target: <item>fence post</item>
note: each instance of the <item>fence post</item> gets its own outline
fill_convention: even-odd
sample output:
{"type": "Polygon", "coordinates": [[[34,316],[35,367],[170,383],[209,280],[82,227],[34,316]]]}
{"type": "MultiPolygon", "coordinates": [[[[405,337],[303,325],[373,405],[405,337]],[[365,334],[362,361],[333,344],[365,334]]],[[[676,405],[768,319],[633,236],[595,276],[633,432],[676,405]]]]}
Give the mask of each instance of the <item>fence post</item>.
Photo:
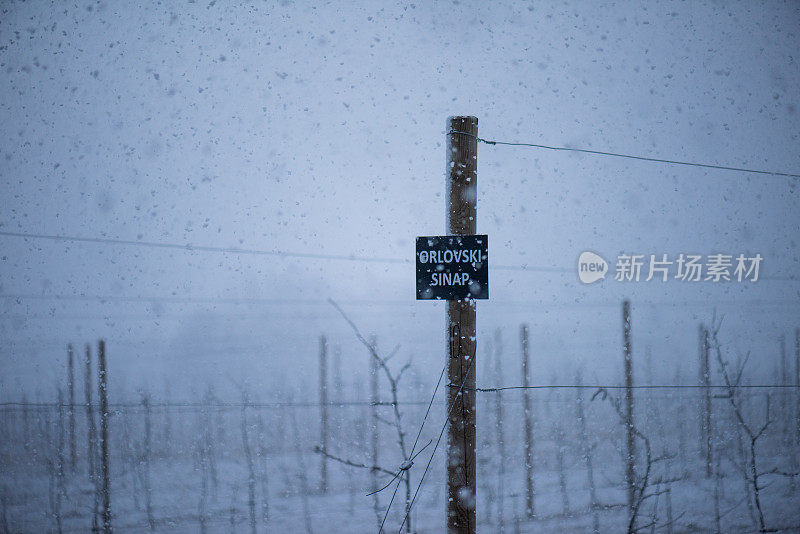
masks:
{"type": "Polygon", "coordinates": [[[779,338],[780,352],[780,383],[783,388],[779,392],[779,415],[781,422],[782,441],[787,448],[791,445],[791,440],[792,430],[790,427],[791,415],[790,417],[789,403],[790,395],[787,394],[786,386],[789,385],[789,364],[787,355],[785,334],[782,333],[779,338]]]}
{"type": "MultiPolygon", "coordinates": [[[[370,398],[371,410],[371,441],[372,465],[377,467],[379,458],[379,419],[377,402],[379,401],[378,394],[378,362],[370,352],[369,357],[370,398]]],[[[379,496],[376,492],[373,496],[373,506],[376,517],[377,523],[379,526],[382,520],[379,503],[379,496]]],[[[375,492],[379,488],[378,483],[378,474],[376,470],[371,470],[371,492],[375,492]]],[[[370,344],[377,354],[377,340],[375,336],[370,337],[370,344]]]]}
{"type": "Polygon", "coordinates": [[[629,510],[633,510],[635,495],[635,438],[633,430],[633,411],[634,405],[632,385],[633,381],[631,335],[630,302],[626,298],[623,302],[623,314],[624,356],[625,388],[626,456],[626,474],[627,498],[629,510]]]}
{"type": "MultiPolygon", "coordinates": [[[[525,469],[526,479],[525,483],[526,491],[526,516],[532,519],[535,515],[535,503],[534,468],[533,464],[534,454],[532,411],[530,393],[530,389],[524,389],[523,392],[523,401],[525,436],[525,469]]],[[[522,376],[523,386],[526,388],[530,387],[529,352],[529,329],[527,324],[522,324],[520,330],[520,334],[522,354],[522,376]]]]}
{"type": "Polygon", "coordinates": [[[74,368],[74,356],[72,344],[68,344],[68,399],[69,432],[70,452],[70,467],[71,471],[75,472],[77,459],[76,448],[75,425],[75,391],[74,368]]]}
{"type": "MultiPolygon", "coordinates": [[[[465,299],[447,302],[448,349],[448,405],[451,409],[448,418],[447,447],[447,522],[448,532],[474,534],[476,527],[476,422],[475,362],[477,342],[475,300],[465,299]]],[[[477,146],[478,118],[469,116],[449,117],[446,150],[447,194],[446,218],[448,235],[472,235],[476,234],[477,210],[477,146]]]]}
{"type": "Polygon", "coordinates": [[[107,377],[105,347],[105,342],[101,339],[98,344],[99,395],[100,399],[101,466],[102,480],[102,489],[101,493],[103,510],[102,514],[103,524],[103,531],[110,534],[113,530],[111,521],[110,484],[108,430],[108,421],[109,415],[108,410],[107,377]]]}
{"type": "Polygon", "coordinates": [[[795,420],[796,426],[795,430],[796,442],[795,447],[800,449],[800,327],[795,330],[795,381],[796,409],[796,416],[795,420]]]}
{"type": "MultiPolygon", "coordinates": [[[[794,373],[793,382],[795,387],[793,389],[795,406],[793,407],[795,412],[793,433],[794,437],[792,445],[792,471],[797,472],[800,465],[800,328],[796,328],[795,333],[794,373]]],[[[791,477],[791,490],[795,491],[797,486],[796,477],[791,477]]],[[[792,409],[788,410],[791,414],[792,409]]]]}
{"type": "Polygon", "coordinates": [[[584,404],[582,373],[578,371],[575,378],[576,392],[577,397],[576,412],[579,428],[579,435],[582,455],[587,469],[587,480],[589,485],[590,497],[590,508],[592,512],[592,518],[593,522],[592,533],[600,533],[599,518],[600,505],[597,495],[597,488],[595,480],[592,456],[594,452],[594,444],[589,442],[584,404]]]}
{"type": "Polygon", "coordinates": [[[700,372],[700,385],[702,386],[703,398],[701,428],[701,449],[702,455],[705,461],[705,475],[708,479],[712,474],[712,439],[711,416],[710,371],[709,354],[709,331],[702,323],[699,328],[700,372]]]}
{"type": "MultiPolygon", "coordinates": [[[[503,419],[503,396],[501,391],[494,393],[495,409],[495,426],[497,441],[497,451],[499,467],[497,474],[498,483],[497,488],[497,502],[498,528],[500,532],[504,532],[505,528],[504,482],[506,471],[506,460],[505,441],[503,419]]],[[[501,331],[498,327],[495,332],[494,341],[494,380],[497,385],[501,387],[504,382],[502,368],[502,342],[501,331]]]]}
{"type": "Polygon", "coordinates": [[[85,347],[85,400],[87,424],[88,435],[87,452],[87,457],[89,480],[93,490],[92,527],[92,532],[98,532],[98,516],[99,498],[96,475],[96,466],[95,462],[96,458],[95,446],[96,442],[96,431],[94,415],[94,410],[92,404],[92,385],[91,362],[91,346],[87,343],[85,347]]]}
{"type": "MultiPolygon", "coordinates": [[[[328,435],[329,431],[328,418],[328,402],[327,379],[327,345],[325,335],[320,336],[320,347],[319,360],[320,370],[319,379],[320,397],[321,425],[320,429],[321,435],[321,447],[323,451],[328,452],[328,435]]],[[[328,492],[327,456],[324,454],[321,455],[320,492],[324,494],[328,492]]]]}
{"type": "Polygon", "coordinates": [[[155,521],[152,508],[152,490],[150,480],[150,466],[152,455],[152,435],[151,412],[151,406],[149,392],[142,395],[141,401],[144,411],[144,445],[141,459],[143,463],[142,467],[144,471],[145,508],[149,526],[151,531],[155,531],[155,521]]]}

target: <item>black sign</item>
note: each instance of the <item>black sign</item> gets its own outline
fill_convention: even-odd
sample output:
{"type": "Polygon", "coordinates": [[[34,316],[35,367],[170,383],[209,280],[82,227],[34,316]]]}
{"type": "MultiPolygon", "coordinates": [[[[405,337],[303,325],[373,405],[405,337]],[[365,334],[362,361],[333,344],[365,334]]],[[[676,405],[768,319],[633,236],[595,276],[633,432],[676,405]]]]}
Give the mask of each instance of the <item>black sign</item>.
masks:
{"type": "Polygon", "coordinates": [[[450,235],[446,236],[416,237],[416,276],[417,300],[442,300],[489,299],[488,274],[488,235],[450,235]]]}

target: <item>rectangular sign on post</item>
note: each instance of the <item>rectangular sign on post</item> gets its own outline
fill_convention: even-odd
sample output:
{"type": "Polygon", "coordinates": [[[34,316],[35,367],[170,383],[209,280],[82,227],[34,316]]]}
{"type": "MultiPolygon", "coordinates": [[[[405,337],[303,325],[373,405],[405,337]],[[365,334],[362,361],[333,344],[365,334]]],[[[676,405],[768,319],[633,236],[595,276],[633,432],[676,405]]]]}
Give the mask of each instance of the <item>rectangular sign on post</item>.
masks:
{"type": "Polygon", "coordinates": [[[488,274],[488,235],[448,235],[446,236],[416,237],[416,276],[417,300],[442,300],[489,299],[488,274]]]}

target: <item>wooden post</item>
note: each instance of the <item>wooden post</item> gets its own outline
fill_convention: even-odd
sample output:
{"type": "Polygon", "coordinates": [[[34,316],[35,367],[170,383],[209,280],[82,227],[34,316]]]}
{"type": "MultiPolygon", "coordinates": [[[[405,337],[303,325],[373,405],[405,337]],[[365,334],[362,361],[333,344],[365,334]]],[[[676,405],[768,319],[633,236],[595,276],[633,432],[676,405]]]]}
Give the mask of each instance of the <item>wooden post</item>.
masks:
{"type": "Polygon", "coordinates": [[[581,453],[587,469],[587,478],[589,486],[590,496],[590,509],[592,513],[593,524],[592,533],[600,533],[599,518],[600,505],[597,495],[597,488],[595,480],[593,462],[594,443],[590,444],[588,436],[587,425],[584,406],[582,375],[580,371],[576,375],[575,381],[577,400],[576,406],[577,410],[577,418],[579,427],[580,447],[581,453]]]}
{"type": "MultiPolygon", "coordinates": [[[[506,465],[507,457],[505,447],[503,404],[503,396],[501,391],[494,393],[495,409],[495,425],[497,437],[497,453],[499,464],[497,471],[498,484],[497,485],[497,501],[498,529],[501,533],[505,531],[505,512],[504,497],[505,489],[504,485],[506,473],[506,465]]],[[[495,383],[499,386],[504,383],[503,375],[502,356],[502,340],[500,327],[495,330],[494,343],[494,373],[495,383]]]]}
{"type": "Polygon", "coordinates": [[[633,430],[634,421],[633,408],[633,381],[631,335],[630,304],[629,300],[623,300],[623,307],[624,360],[625,384],[626,452],[626,474],[627,496],[629,510],[632,511],[634,504],[636,483],[635,478],[635,438],[633,430]]]}
{"type": "Polygon", "coordinates": [[[141,458],[143,473],[145,496],[145,508],[149,526],[151,531],[155,531],[155,521],[152,508],[152,491],[150,481],[150,466],[152,455],[151,449],[152,445],[151,407],[149,394],[143,394],[141,400],[144,411],[144,447],[141,458]]]}
{"type": "MultiPolygon", "coordinates": [[[[795,349],[794,358],[795,362],[794,371],[794,390],[795,416],[794,420],[795,426],[794,430],[793,457],[793,467],[796,473],[800,459],[800,328],[795,329],[795,349]]],[[[794,492],[796,488],[796,477],[792,477],[792,484],[791,488],[794,492]]]]}
{"type": "Polygon", "coordinates": [[[699,328],[700,370],[700,385],[702,386],[703,398],[703,408],[701,427],[701,448],[703,457],[705,461],[705,475],[708,479],[712,474],[712,442],[711,409],[710,374],[709,351],[709,333],[707,328],[701,324],[699,328]]]}
{"type": "Polygon", "coordinates": [[[98,344],[99,395],[100,399],[100,429],[101,451],[101,466],[102,488],[101,492],[102,504],[102,526],[104,533],[109,533],[113,531],[111,523],[110,484],[109,461],[108,426],[108,420],[109,416],[108,409],[107,380],[105,349],[105,342],[101,339],[98,344]]]}
{"type": "MultiPolygon", "coordinates": [[[[525,436],[525,470],[526,478],[525,482],[526,492],[526,516],[531,519],[535,517],[534,497],[535,493],[534,484],[534,476],[533,459],[534,455],[533,440],[533,425],[531,401],[529,389],[523,389],[523,401],[525,436]]],[[[530,384],[529,379],[529,330],[527,324],[521,324],[520,332],[522,355],[522,373],[523,387],[528,388],[530,384]]]]}
{"type": "MultiPolygon", "coordinates": [[[[779,396],[779,417],[781,421],[781,429],[783,442],[786,447],[790,447],[792,439],[792,430],[790,426],[791,419],[789,407],[789,400],[791,396],[786,394],[787,390],[781,389],[779,396]]],[[[786,342],[785,335],[781,334],[779,338],[780,352],[780,384],[785,388],[789,383],[789,375],[790,377],[789,365],[786,348],[786,342]]]]}
{"type": "Polygon", "coordinates": [[[796,387],[795,390],[796,400],[795,398],[796,406],[795,431],[795,451],[800,447],[800,328],[795,329],[795,373],[794,382],[796,387]]]}
{"type": "Polygon", "coordinates": [[[93,493],[92,524],[92,532],[96,532],[99,530],[98,523],[98,496],[96,473],[96,454],[95,450],[96,436],[96,429],[94,415],[94,410],[92,404],[92,385],[91,362],[91,346],[87,343],[85,349],[85,400],[88,436],[87,451],[87,457],[89,481],[92,487],[93,493]]]}
{"type": "MultiPolygon", "coordinates": [[[[321,447],[323,451],[328,452],[328,435],[329,431],[328,418],[327,369],[327,345],[325,335],[320,336],[320,373],[319,377],[321,420],[320,433],[321,431],[321,447]]],[[[320,490],[321,493],[327,493],[328,489],[327,460],[327,456],[323,454],[321,459],[320,490]]]]}
{"type": "MultiPolygon", "coordinates": [[[[372,455],[372,465],[377,467],[379,459],[379,418],[377,402],[379,401],[379,384],[378,363],[371,353],[369,355],[369,369],[370,391],[371,417],[371,425],[370,444],[372,455]]],[[[376,515],[377,524],[380,525],[382,521],[382,513],[380,509],[379,494],[374,493],[373,498],[373,509],[376,515]]],[[[370,470],[371,482],[371,487],[370,492],[376,492],[379,488],[378,481],[378,472],[375,470],[370,470]]],[[[370,337],[370,344],[377,354],[377,340],[375,336],[370,337]]]]}
{"type": "Polygon", "coordinates": [[[76,461],[77,457],[76,452],[75,421],[75,391],[74,368],[74,357],[73,348],[70,343],[68,346],[68,396],[69,433],[70,449],[70,468],[73,472],[76,467],[76,461]]]}
{"type": "MultiPolygon", "coordinates": [[[[476,407],[475,402],[476,308],[474,300],[448,301],[447,317],[448,335],[448,409],[452,408],[449,413],[447,444],[447,468],[448,484],[447,521],[449,533],[476,533],[476,407]]],[[[477,145],[478,119],[470,116],[449,117],[447,125],[447,235],[476,235],[477,171],[477,145]]]]}

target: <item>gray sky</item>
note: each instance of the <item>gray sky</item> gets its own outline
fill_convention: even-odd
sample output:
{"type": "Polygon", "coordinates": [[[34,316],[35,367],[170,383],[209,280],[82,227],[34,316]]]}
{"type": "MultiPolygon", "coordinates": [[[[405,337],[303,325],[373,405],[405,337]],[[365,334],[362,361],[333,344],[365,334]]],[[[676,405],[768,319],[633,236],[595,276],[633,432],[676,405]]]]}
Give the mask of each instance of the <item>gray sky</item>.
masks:
{"type": "MultiPolygon", "coordinates": [[[[444,234],[445,121],[449,114],[478,115],[482,138],[529,142],[795,173],[800,172],[798,103],[800,6],[793,2],[534,3],[420,2],[414,6],[367,2],[321,5],[298,2],[238,5],[223,1],[140,7],[111,2],[63,4],[5,3],[0,18],[0,153],[0,231],[134,240],[335,255],[413,259],[414,236],[444,234]]],[[[491,301],[479,303],[479,330],[484,334],[503,326],[509,359],[514,370],[518,323],[530,322],[542,371],[539,383],[583,364],[589,374],[615,379],[620,356],[619,302],[624,295],[634,299],[635,350],[649,347],[669,378],[678,363],[687,379],[695,377],[696,322],[710,319],[713,307],[726,314],[727,336],[738,350],[753,349],[772,368],[779,334],[798,326],[800,205],[796,179],[632,161],[529,148],[479,145],[478,232],[489,234],[491,265],[559,267],[569,272],[490,271],[491,301]],[[579,253],[593,249],[612,262],[620,252],[762,254],[762,276],[784,278],[751,283],[603,283],[583,287],[574,272],[579,253]]],[[[403,359],[413,355],[423,381],[436,379],[443,351],[443,305],[414,301],[413,267],[409,264],[255,256],[0,237],[0,294],[109,295],[145,298],[135,302],[0,298],[0,372],[3,397],[47,392],[62,373],[65,344],[108,339],[112,381],[159,391],[168,380],[180,394],[208,380],[221,385],[245,377],[257,388],[288,377],[292,383],[316,380],[316,336],[325,331],[341,347],[349,381],[367,360],[326,298],[338,299],[358,323],[388,348],[401,342],[403,359]],[[216,298],[275,300],[237,305],[216,298]],[[205,302],[175,303],[177,297],[208,298],[205,302]]]]}

